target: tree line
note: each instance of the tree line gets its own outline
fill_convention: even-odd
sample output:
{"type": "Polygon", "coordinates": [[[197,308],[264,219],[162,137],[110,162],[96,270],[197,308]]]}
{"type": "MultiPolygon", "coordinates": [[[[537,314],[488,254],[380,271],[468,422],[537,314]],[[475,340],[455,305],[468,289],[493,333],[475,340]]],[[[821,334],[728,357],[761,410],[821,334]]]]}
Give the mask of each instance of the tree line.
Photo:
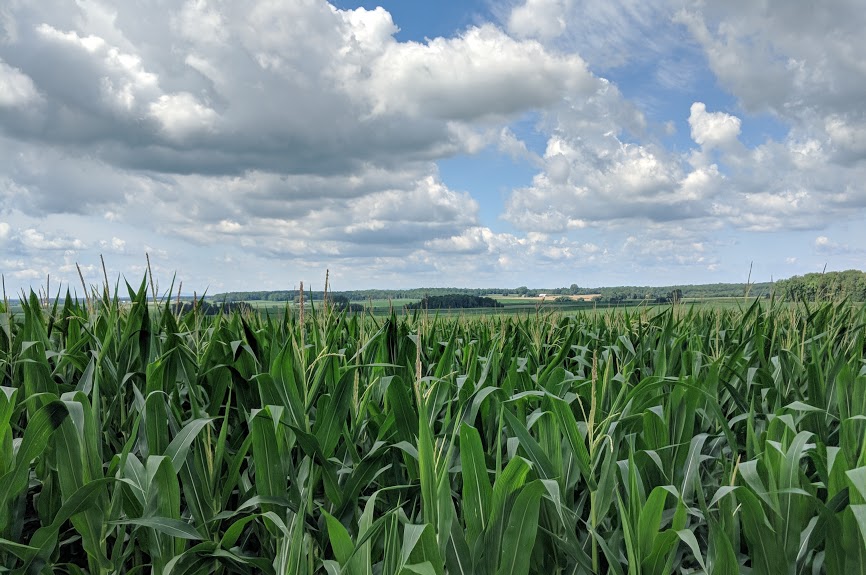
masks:
{"type": "Polygon", "coordinates": [[[838,272],[812,273],[794,277],[776,282],[776,292],[788,299],[797,300],[815,301],[836,300],[847,298],[857,302],[866,302],[866,273],[854,269],[838,272]]]}
{"type": "MultiPolygon", "coordinates": [[[[427,296],[444,296],[459,295],[482,296],[499,295],[523,297],[537,297],[542,294],[557,296],[598,294],[600,301],[654,300],[668,298],[675,292],[683,298],[707,298],[716,297],[769,296],[774,286],[769,282],[748,283],[723,283],[690,285],[646,286],[582,287],[576,284],[557,288],[529,288],[525,286],[506,288],[428,288],[348,290],[328,292],[328,298],[343,297],[352,302],[365,302],[369,300],[398,299],[421,299],[427,296]]],[[[298,301],[300,290],[278,290],[274,291],[238,291],[221,293],[208,297],[212,301],[268,301],[275,302],[298,301]]],[[[323,291],[304,291],[306,301],[321,301],[325,295],[323,291]]]]}
{"type": "Polygon", "coordinates": [[[407,309],[453,309],[476,308],[492,308],[505,307],[500,303],[492,298],[465,294],[447,294],[447,295],[425,296],[420,302],[406,305],[407,309]]]}

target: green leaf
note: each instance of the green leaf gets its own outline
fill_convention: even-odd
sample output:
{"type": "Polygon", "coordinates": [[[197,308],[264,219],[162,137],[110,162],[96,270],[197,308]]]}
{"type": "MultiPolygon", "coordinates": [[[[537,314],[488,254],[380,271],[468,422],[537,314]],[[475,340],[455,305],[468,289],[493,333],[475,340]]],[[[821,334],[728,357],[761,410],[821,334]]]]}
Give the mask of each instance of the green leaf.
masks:
{"type": "Polygon", "coordinates": [[[660,486],[653,489],[645,504],[641,507],[638,523],[638,534],[639,554],[641,558],[648,557],[652,551],[654,542],[660,530],[660,525],[668,493],[666,489],[660,486]]]}
{"type": "Polygon", "coordinates": [[[429,561],[423,563],[413,564],[404,566],[403,573],[409,572],[414,573],[418,575],[440,575],[429,561]]]}
{"type": "Polygon", "coordinates": [[[440,554],[433,526],[428,524],[419,525],[413,524],[406,524],[404,528],[403,543],[401,551],[401,564],[408,568],[409,564],[417,565],[427,563],[436,575],[442,575],[444,564],[440,554]]]}
{"type": "Polygon", "coordinates": [[[507,421],[508,425],[519,440],[520,444],[526,452],[533,464],[536,472],[541,479],[552,479],[556,478],[553,465],[536,440],[530,434],[525,425],[518,420],[516,416],[506,409],[504,415],[507,421]]]}
{"type": "Polygon", "coordinates": [[[286,494],[286,481],[287,476],[277,442],[274,419],[269,408],[254,412],[250,423],[252,439],[253,460],[256,466],[255,485],[257,494],[261,496],[280,496],[286,494]]]}
{"type": "Polygon", "coordinates": [[[195,528],[182,520],[163,517],[154,516],[152,517],[132,518],[128,519],[111,521],[110,524],[121,525],[132,525],[149,528],[171,537],[189,540],[203,540],[204,538],[195,528]]]}
{"type": "Polygon", "coordinates": [[[597,486],[596,480],[591,470],[591,460],[589,451],[585,443],[585,439],[579,430],[576,419],[569,404],[563,400],[557,397],[549,396],[553,410],[556,416],[575,457],[578,468],[582,476],[591,490],[595,490],[597,486]]]}
{"type": "Polygon", "coordinates": [[[354,550],[354,546],[347,530],[339,521],[326,511],[321,510],[326,520],[328,535],[335,556],[341,567],[345,567],[352,555],[354,550]]]}
{"type": "Polygon", "coordinates": [[[688,546],[692,553],[692,557],[696,560],[702,568],[706,571],[706,566],[696,538],[692,530],[686,529],[681,529],[676,532],[680,539],[688,546]]]}
{"type": "Polygon", "coordinates": [[[501,548],[501,557],[497,575],[525,575],[529,574],[531,551],[534,546],[539,524],[538,520],[541,496],[545,490],[540,481],[535,481],[526,485],[519,493],[509,514],[508,522],[503,537],[501,548]]]}
{"type": "Polygon", "coordinates": [[[850,508],[855,518],[863,544],[866,547],[866,504],[858,504],[856,505],[851,505],[850,508]]]}
{"type": "MultiPolygon", "coordinates": [[[[66,419],[69,413],[65,404],[58,400],[50,402],[35,412],[28,422],[23,439],[17,453],[14,466],[4,476],[0,477],[0,506],[5,506],[9,501],[27,488],[30,471],[30,463],[44,451],[52,434],[57,430],[66,419]]],[[[4,532],[8,525],[0,524],[0,532],[4,532]]],[[[0,513],[0,520],[5,517],[0,513]]]]}
{"type": "Polygon", "coordinates": [[[436,525],[438,508],[437,493],[437,477],[432,432],[429,427],[426,402],[420,397],[419,412],[418,459],[422,497],[422,510],[425,523],[436,525]]]}
{"type": "Polygon", "coordinates": [[[191,444],[202,430],[211,423],[212,418],[200,418],[189,422],[181,429],[168,446],[165,451],[165,455],[170,459],[176,473],[178,473],[186,461],[191,444]]]}
{"type": "Polygon", "coordinates": [[[492,489],[488,475],[481,439],[477,429],[463,423],[460,430],[460,455],[463,484],[463,515],[466,526],[466,542],[471,548],[486,528],[487,521],[491,515],[491,507],[492,489]]]}

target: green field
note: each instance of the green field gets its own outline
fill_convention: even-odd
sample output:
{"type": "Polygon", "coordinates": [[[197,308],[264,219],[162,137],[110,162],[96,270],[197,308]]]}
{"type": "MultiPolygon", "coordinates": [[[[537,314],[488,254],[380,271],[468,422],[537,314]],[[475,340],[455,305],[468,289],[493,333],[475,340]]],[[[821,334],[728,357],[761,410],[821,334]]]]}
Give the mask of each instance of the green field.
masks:
{"type": "MultiPolygon", "coordinates": [[[[543,301],[536,299],[493,295],[494,299],[503,304],[503,308],[462,308],[435,310],[428,310],[427,314],[475,316],[473,315],[503,315],[547,313],[575,313],[583,311],[618,310],[629,308],[667,308],[671,304],[659,304],[653,301],[636,300],[614,303],[585,301],[555,302],[552,297],[543,301]]],[[[397,316],[409,314],[403,307],[409,304],[419,303],[417,299],[400,298],[402,299],[378,299],[351,302],[363,306],[366,314],[371,314],[380,317],[387,317],[393,311],[397,316]]],[[[703,308],[738,309],[748,305],[754,300],[740,297],[716,297],[712,298],[686,298],[679,305],[687,307],[693,306],[703,308]]],[[[261,313],[272,315],[282,315],[288,309],[297,315],[299,308],[298,302],[288,302],[253,300],[246,300],[247,303],[261,313]]],[[[312,308],[322,306],[322,301],[313,301],[312,308]]],[[[310,308],[309,302],[305,305],[310,308]]]]}
{"type": "Polygon", "coordinates": [[[34,297],[16,316],[0,310],[0,573],[83,573],[435,575],[750,573],[754,575],[866,573],[866,309],[846,303],[799,305],[756,301],[731,305],[634,307],[599,312],[538,309],[527,313],[347,315],[308,310],[303,320],[283,307],[273,313],[208,317],[172,314],[170,302],[152,303],[143,284],[125,305],[110,297],[88,303],[64,301],[47,310],[34,297]]]}

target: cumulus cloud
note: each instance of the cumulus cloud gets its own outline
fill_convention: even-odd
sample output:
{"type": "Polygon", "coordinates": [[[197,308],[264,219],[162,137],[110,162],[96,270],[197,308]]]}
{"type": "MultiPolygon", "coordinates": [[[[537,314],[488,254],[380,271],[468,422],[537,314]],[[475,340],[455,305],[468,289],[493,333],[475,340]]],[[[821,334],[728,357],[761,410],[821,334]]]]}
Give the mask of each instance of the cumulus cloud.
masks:
{"type": "Polygon", "coordinates": [[[707,56],[711,68],[721,83],[737,97],[744,109],[751,112],[769,112],[790,124],[794,129],[807,131],[824,140],[838,160],[849,162],[866,158],[866,146],[863,135],[866,107],[862,94],[866,80],[866,64],[854,47],[859,46],[866,21],[866,14],[857,0],[845,0],[831,4],[819,4],[774,0],[759,4],[738,0],[725,6],[695,2],[677,11],[674,20],[685,27],[707,56]]]}
{"type": "Polygon", "coordinates": [[[679,43],[681,39],[669,16],[669,6],[667,2],[642,2],[638,0],[622,0],[614,4],[604,0],[520,0],[504,4],[508,7],[502,15],[502,19],[509,31],[519,37],[538,39],[562,49],[578,53],[597,69],[605,70],[628,65],[637,61],[650,62],[679,43]]]}
{"type": "Polygon", "coordinates": [[[843,244],[832,240],[826,236],[822,235],[817,237],[814,242],[814,248],[817,253],[824,255],[841,255],[851,253],[852,249],[847,244],[843,244]]]}
{"type": "Polygon", "coordinates": [[[691,107],[688,121],[691,128],[691,136],[694,141],[705,148],[724,147],[735,143],[740,132],[741,121],[738,117],[721,112],[707,112],[705,104],[701,102],[694,102],[691,107]]]}
{"type": "Polygon", "coordinates": [[[202,132],[214,131],[217,115],[214,110],[200,103],[193,95],[186,92],[177,94],[163,95],[149,105],[150,114],[160,123],[161,129],[173,140],[181,140],[187,136],[202,132]]]}
{"type": "Polygon", "coordinates": [[[445,271],[454,261],[464,272],[488,276],[514,274],[520,284],[520,274],[529,269],[544,270],[549,273],[574,273],[576,269],[589,268],[609,262],[611,254],[606,246],[589,241],[578,241],[564,236],[532,233],[521,236],[509,233],[496,232],[485,226],[477,226],[466,229],[458,235],[427,241],[423,247],[431,253],[441,254],[436,265],[445,271]]]}
{"type": "MultiPolygon", "coordinates": [[[[600,83],[578,54],[550,50],[531,38],[515,38],[491,23],[471,26],[451,37],[415,42],[396,41],[397,26],[384,8],[341,10],[319,0],[286,3],[184,1],[156,13],[133,4],[113,5],[97,1],[75,4],[49,0],[41,3],[16,3],[5,9],[6,30],[15,29],[0,46],[0,85],[11,86],[0,103],[0,206],[28,216],[74,214],[84,216],[98,210],[109,230],[115,223],[205,247],[228,241],[268,257],[404,255],[432,240],[453,237],[478,224],[478,205],[468,192],[449,189],[438,175],[435,160],[495,146],[518,158],[540,160],[504,125],[523,113],[595,92],[600,83]],[[8,108],[25,103],[31,112],[25,116],[8,108]]],[[[34,227],[18,236],[23,246],[35,250],[100,248],[121,255],[132,245],[103,239],[78,244],[67,238],[52,238],[34,227]]]]}
{"type": "Polygon", "coordinates": [[[84,243],[77,239],[62,237],[51,237],[33,228],[29,228],[21,231],[20,236],[20,241],[26,248],[34,250],[58,250],[81,249],[85,247],[84,243]]]}
{"type": "Polygon", "coordinates": [[[250,169],[287,173],[349,173],[368,163],[398,165],[407,161],[428,161],[471,149],[469,123],[492,117],[502,118],[547,105],[566,95],[593,90],[595,80],[579,55],[551,52],[533,40],[516,40],[489,23],[467,29],[455,37],[398,43],[390,14],[382,9],[337,10],[325,2],[272,3],[263,1],[214,3],[192,0],[171,9],[148,14],[145,24],[136,5],[117,6],[113,12],[95,1],[73,7],[55,0],[36,5],[17,3],[8,11],[23,32],[16,42],[0,45],[0,56],[8,61],[0,70],[0,81],[19,85],[14,102],[28,100],[38,91],[43,100],[35,117],[25,120],[7,115],[10,133],[56,145],[64,143],[115,166],[167,173],[215,172],[239,174],[250,169]]]}
{"type": "Polygon", "coordinates": [[[38,93],[32,80],[18,69],[9,66],[0,58],[0,107],[22,107],[27,104],[32,102],[38,98],[38,93]]]}
{"type": "Polygon", "coordinates": [[[462,36],[451,39],[436,38],[425,44],[414,43],[394,44],[375,61],[368,89],[374,103],[373,114],[399,111],[414,115],[423,114],[450,120],[470,120],[492,115],[510,115],[530,108],[548,105],[558,100],[564,94],[586,93],[595,87],[596,79],[589,73],[583,60],[578,55],[552,56],[538,42],[514,40],[492,24],[468,29],[462,36]]]}
{"type": "Polygon", "coordinates": [[[626,219],[665,221],[707,217],[711,211],[709,201],[717,194],[724,178],[716,165],[699,158],[690,163],[687,158],[672,154],[656,143],[629,142],[629,133],[623,126],[632,126],[631,132],[641,133],[643,117],[626,103],[615,88],[605,85],[591,99],[550,114],[553,134],[548,140],[541,171],[533,179],[531,186],[514,190],[507,201],[504,217],[519,228],[528,231],[559,233],[626,219]]]}
{"type": "Polygon", "coordinates": [[[508,17],[507,26],[510,31],[520,37],[527,37],[547,39],[555,38],[564,33],[567,27],[566,16],[573,3],[569,0],[527,0],[522,4],[515,6],[508,17]]]}
{"type": "MultiPolygon", "coordinates": [[[[677,221],[698,229],[708,224],[753,232],[822,229],[840,218],[850,218],[866,209],[866,109],[861,95],[866,86],[866,70],[842,48],[854,44],[862,26],[840,21],[847,15],[865,25],[863,13],[854,14],[846,8],[835,14],[824,7],[795,10],[776,1],[770,7],[738,2],[742,10],[697,2],[680,6],[660,2],[649,13],[637,8],[615,9],[609,21],[626,24],[611,26],[622,38],[621,47],[643,39],[643,21],[676,28],[688,35],[676,57],[663,45],[650,45],[666,54],[655,74],[669,90],[684,83],[670,75],[673,68],[695,74],[687,50],[703,51],[717,77],[738,99],[746,116],[708,109],[704,103],[696,100],[686,112],[690,135],[697,148],[673,152],[641,129],[640,122],[627,122],[622,114],[611,122],[603,121],[628,106],[618,94],[594,99],[596,114],[585,113],[592,106],[549,112],[552,119],[544,164],[531,185],[515,190],[508,198],[504,218],[523,230],[562,231],[613,225],[626,221],[649,222],[677,221]],[[748,146],[741,141],[744,126],[758,114],[770,112],[788,131],[783,137],[748,146]],[[805,43],[796,42],[801,33],[805,43]]],[[[597,2],[575,2],[571,10],[588,12],[590,20],[603,13],[597,2]]],[[[510,14],[518,16],[531,5],[529,1],[518,4],[510,14]]],[[[582,25],[569,18],[569,34],[582,25]]],[[[563,38],[547,39],[551,45],[564,46],[563,38]]],[[[674,132],[668,123],[662,131],[669,136],[674,132]]],[[[603,60],[590,56],[594,66],[603,60]]]]}
{"type": "Polygon", "coordinates": [[[115,253],[124,253],[126,246],[126,241],[120,238],[116,237],[112,237],[111,240],[100,240],[99,244],[100,248],[109,250],[115,253]]]}
{"type": "Polygon", "coordinates": [[[834,114],[827,116],[824,120],[824,130],[827,136],[829,146],[836,151],[838,160],[844,162],[861,160],[866,157],[866,119],[853,119],[844,115],[834,114]]]}

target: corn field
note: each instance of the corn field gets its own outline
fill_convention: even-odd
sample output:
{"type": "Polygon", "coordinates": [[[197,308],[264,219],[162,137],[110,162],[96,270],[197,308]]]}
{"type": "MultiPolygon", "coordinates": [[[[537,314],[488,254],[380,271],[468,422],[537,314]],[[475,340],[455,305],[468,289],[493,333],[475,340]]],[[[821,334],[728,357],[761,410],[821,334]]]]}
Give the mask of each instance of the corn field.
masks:
{"type": "Polygon", "coordinates": [[[206,318],[194,312],[179,315],[170,301],[151,302],[144,281],[138,289],[126,285],[132,303],[106,293],[86,303],[62,297],[47,307],[33,295],[16,316],[0,309],[0,573],[443,575],[750,573],[754,575],[866,574],[866,310],[850,303],[800,304],[756,301],[739,309],[690,309],[680,306],[593,314],[460,317],[346,315],[319,308],[303,317],[240,315],[206,318]]]}

